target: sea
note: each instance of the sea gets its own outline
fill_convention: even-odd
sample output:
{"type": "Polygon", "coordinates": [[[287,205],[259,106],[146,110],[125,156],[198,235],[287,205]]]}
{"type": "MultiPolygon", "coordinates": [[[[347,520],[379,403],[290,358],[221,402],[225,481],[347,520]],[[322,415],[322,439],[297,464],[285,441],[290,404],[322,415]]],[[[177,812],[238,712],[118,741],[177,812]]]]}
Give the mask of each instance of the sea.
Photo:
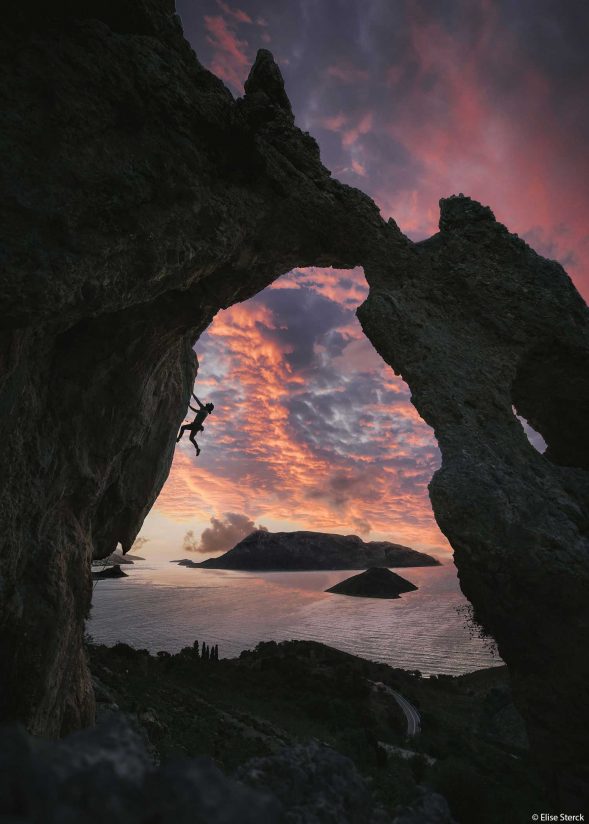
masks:
{"type": "Polygon", "coordinates": [[[407,568],[394,570],[419,588],[394,600],[359,598],[326,593],[326,589],[358,572],[350,571],[274,572],[259,573],[183,567],[165,560],[146,560],[122,567],[129,577],[96,582],[87,630],[96,643],[112,644],[122,642],[154,652],[161,650],[176,652],[195,641],[218,644],[220,657],[234,657],[261,641],[310,640],[321,642],[346,652],[408,670],[419,670],[425,677],[437,674],[457,675],[503,663],[491,641],[481,638],[469,618],[470,608],[460,590],[455,565],[448,563],[438,567],[407,568]]]}

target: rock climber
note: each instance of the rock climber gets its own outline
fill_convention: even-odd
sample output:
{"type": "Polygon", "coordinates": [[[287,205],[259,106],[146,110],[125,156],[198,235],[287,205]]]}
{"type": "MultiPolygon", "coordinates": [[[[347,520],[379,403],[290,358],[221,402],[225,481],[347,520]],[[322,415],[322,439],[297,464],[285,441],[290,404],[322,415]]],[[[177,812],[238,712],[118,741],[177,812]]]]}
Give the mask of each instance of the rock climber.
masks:
{"type": "Polygon", "coordinates": [[[179,442],[185,431],[190,431],[189,439],[193,444],[195,448],[197,457],[200,453],[200,449],[196,441],[197,433],[204,431],[203,423],[206,418],[214,409],[214,404],[211,403],[203,404],[193,392],[192,396],[198,405],[198,409],[189,404],[189,408],[196,413],[193,421],[182,426],[178,435],[176,442],[179,442]]]}

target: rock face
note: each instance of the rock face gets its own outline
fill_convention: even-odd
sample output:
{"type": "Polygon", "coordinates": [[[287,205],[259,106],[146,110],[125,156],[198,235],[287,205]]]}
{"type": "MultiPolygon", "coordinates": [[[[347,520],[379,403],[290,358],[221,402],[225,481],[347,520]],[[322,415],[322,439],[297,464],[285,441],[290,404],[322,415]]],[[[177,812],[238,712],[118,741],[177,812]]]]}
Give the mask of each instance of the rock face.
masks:
{"type": "Polygon", "coordinates": [[[399,598],[401,593],[415,591],[419,588],[415,585],[385,568],[379,567],[371,567],[361,574],[348,578],[325,591],[332,593],[360,597],[392,599],[399,598]]]}
{"type": "Polygon", "coordinates": [[[387,542],[365,542],[357,536],[303,531],[273,533],[263,530],[256,530],[223,555],[199,563],[186,560],[179,562],[184,565],[211,568],[260,571],[281,570],[317,570],[362,569],[379,564],[394,567],[431,566],[440,564],[435,558],[407,547],[387,542]]]}
{"type": "Polygon", "coordinates": [[[317,142],[294,126],[279,71],[268,52],[260,52],[249,77],[247,94],[239,102],[198,61],[183,37],[171,0],[57,1],[46,7],[27,1],[3,9],[0,33],[0,93],[2,97],[0,235],[0,465],[3,471],[0,504],[0,654],[11,663],[0,675],[0,719],[20,718],[31,731],[53,735],[92,722],[93,696],[82,650],[83,627],[91,599],[90,560],[110,556],[119,542],[128,551],[169,472],[178,427],[186,410],[197,367],[192,345],[219,309],[249,297],[294,266],[317,265],[354,266],[365,257],[365,240],[383,221],[368,197],[335,181],[321,164],[317,142]],[[358,224],[365,226],[360,244],[355,236],[358,224]]]}
{"type": "Polygon", "coordinates": [[[436,432],[444,462],[429,487],[436,518],[454,548],[462,586],[511,670],[518,707],[526,719],[532,746],[556,795],[568,801],[580,797],[589,785],[586,750],[589,618],[586,593],[589,580],[589,390],[588,310],[560,266],[541,258],[494,220],[490,210],[465,197],[443,200],[439,234],[419,244],[411,243],[364,195],[331,179],[313,139],[296,128],[279,71],[268,52],[259,52],[242,99],[235,101],[221,82],[201,67],[182,35],[172,0],[60,0],[44,5],[27,0],[2,10],[0,92],[2,97],[0,235],[0,463],[3,481],[0,496],[0,656],[11,664],[0,674],[0,718],[20,718],[31,731],[52,735],[91,722],[94,701],[81,644],[91,593],[90,559],[107,557],[119,543],[128,551],[169,472],[177,428],[184,414],[197,366],[191,346],[219,309],[249,297],[294,266],[364,266],[371,292],[358,317],[378,352],[410,383],[415,407],[436,432]],[[513,405],[545,438],[549,449],[543,457],[533,450],[512,410],[513,405]]]}
{"type": "Polygon", "coordinates": [[[442,465],[429,484],[435,518],[453,546],[462,589],[474,606],[476,618],[495,639],[512,678],[516,703],[527,722],[530,741],[554,793],[574,804],[588,792],[587,741],[589,668],[589,611],[587,595],[589,587],[589,311],[560,265],[542,258],[495,220],[492,211],[464,196],[441,200],[440,233],[408,248],[386,267],[366,268],[371,294],[357,313],[364,330],[381,355],[410,384],[414,406],[433,428],[442,453],[442,465]],[[530,445],[513,407],[544,437],[549,447],[543,456],[530,445]]]}

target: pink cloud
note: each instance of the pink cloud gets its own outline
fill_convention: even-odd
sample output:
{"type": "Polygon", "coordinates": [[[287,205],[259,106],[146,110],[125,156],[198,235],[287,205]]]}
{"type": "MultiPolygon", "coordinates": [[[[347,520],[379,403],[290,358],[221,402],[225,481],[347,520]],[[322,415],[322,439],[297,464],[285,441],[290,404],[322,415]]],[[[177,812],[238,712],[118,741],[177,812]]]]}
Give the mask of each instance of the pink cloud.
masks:
{"type": "Polygon", "coordinates": [[[205,16],[204,20],[206,29],[208,33],[207,40],[213,50],[211,66],[211,71],[216,74],[235,89],[241,92],[243,88],[243,84],[252,61],[248,57],[245,51],[248,45],[247,41],[239,39],[229,28],[225,19],[220,16],[205,16]]]}
{"type": "Polygon", "coordinates": [[[373,193],[385,213],[393,216],[403,230],[415,237],[424,237],[437,231],[438,198],[461,191],[491,206],[499,220],[532,243],[540,253],[563,260],[581,293],[589,297],[589,243],[586,182],[589,178],[589,157],[581,135],[555,117],[546,118],[556,94],[550,78],[529,62],[519,48],[514,34],[507,30],[490,2],[468,47],[457,39],[454,32],[420,14],[416,5],[411,32],[411,44],[418,68],[412,87],[404,89],[403,99],[395,99],[394,113],[385,129],[423,167],[406,187],[392,191],[378,182],[373,193]],[[513,78],[500,100],[488,82],[490,68],[498,64],[513,78]]]}
{"type": "Polygon", "coordinates": [[[342,145],[345,147],[350,147],[357,141],[359,137],[371,131],[373,122],[373,116],[371,112],[367,112],[361,117],[356,126],[344,132],[342,139],[342,145]]]}
{"type": "Polygon", "coordinates": [[[327,68],[327,75],[340,81],[346,84],[351,84],[368,80],[369,75],[367,71],[356,67],[349,63],[344,62],[339,64],[332,65],[327,68]]]}
{"type": "Polygon", "coordinates": [[[338,132],[342,130],[343,126],[348,122],[348,117],[341,112],[337,114],[337,115],[321,119],[320,124],[326,129],[330,131],[338,132]]]}
{"type": "Polygon", "coordinates": [[[253,22],[251,17],[244,11],[240,9],[235,9],[231,7],[226,3],[221,0],[216,0],[217,4],[225,14],[227,14],[238,22],[247,24],[251,24],[253,22]]]}
{"type": "Polygon", "coordinates": [[[358,161],[352,158],[352,169],[357,175],[362,176],[366,176],[367,173],[365,165],[358,161]]]}

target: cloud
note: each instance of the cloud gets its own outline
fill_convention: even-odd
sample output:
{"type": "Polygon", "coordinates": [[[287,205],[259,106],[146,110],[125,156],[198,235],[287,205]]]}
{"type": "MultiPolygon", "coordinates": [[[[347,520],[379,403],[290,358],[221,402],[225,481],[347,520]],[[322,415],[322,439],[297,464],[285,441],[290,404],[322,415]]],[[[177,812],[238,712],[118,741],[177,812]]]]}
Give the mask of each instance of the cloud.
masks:
{"type": "Polygon", "coordinates": [[[204,25],[207,32],[207,41],[212,49],[211,70],[234,89],[239,92],[243,91],[243,84],[253,61],[248,56],[246,52],[248,41],[243,39],[239,39],[225,18],[217,15],[211,16],[206,15],[204,19],[204,25]]]}
{"type": "Polygon", "coordinates": [[[222,0],[216,0],[217,4],[222,11],[240,23],[250,24],[253,22],[251,17],[241,9],[234,9],[222,0]]]}
{"type": "Polygon", "coordinates": [[[383,362],[362,333],[352,310],[367,292],[361,271],[310,270],[293,273],[251,300],[221,312],[198,344],[200,367],[197,393],[215,403],[215,412],[208,421],[198,460],[186,445],[178,446],[170,477],[157,503],[157,510],[177,520],[209,519],[211,512],[252,512],[296,528],[350,533],[371,531],[381,537],[406,543],[444,541],[433,520],[426,487],[440,460],[432,433],[410,404],[408,387],[383,362]]]}
{"type": "Polygon", "coordinates": [[[138,551],[142,549],[146,543],[148,543],[150,539],[142,536],[137,537],[132,546],[130,552],[134,552],[138,551]]]}
{"type": "MultiPolygon", "coordinates": [[[[589,81],[589,52],[585,47],[589,7],[583,2],[556,3],[552,0],[457,0],[451,3],[422,0],[310,3],[298,0],[243,0],[238,7],[252,20],[263,17],[299,123],[319,138],[323,160],[345,182],[362,187],[412,238],[420,239],[437,231],[439,198],[460,190],[490,205],[503,223],[536,246],[539,253],[556,257],[565,265],[583,295],[589,297],[589,192],[584,182],[589,176],[589,107],[585,90],[589,81]]],[[[198,55],[239,89],[257,46],[256,26],[247,25],[248,44],[230,27],[243,25],[229,12],[223,17],[238,45],[225,34],[212,39],[202,19],[189,28],[198,55]]],[[[202,0],[202,15],[217,17],[220,7],[212,0],[202,0]]],[[[194,15],[188,0],[179,0],[180,13],[194,15]]]]}
{"type": "Polygon", "coordinates": [[[211,526],[206,528],[197,540],[193,530],[188,530],[183,538],[183,551],[205,554],[224,552],[232,548],[244,538],[256,530],[267,531],[266,527],[260,524],[256,526],[253,519],[243,514],[227,512],[218,517],[210,517],[211,526]]]}
{"type": "Polygon", "coordinates": [[[188,530],[184,536],[182,543],[182,548],[184,552],[197,552],[198,550],[199,543],[195,535],[193,530],[188,530]]]}
{"type": "Polygon", "coordinates": [[[334,65],[328,66],[327,71],[328,76],[342,82],[342,83],[349,84],[366,81],[369,76],[368,72],[355,66],[348,62],[344,62],[334,65]]]}

